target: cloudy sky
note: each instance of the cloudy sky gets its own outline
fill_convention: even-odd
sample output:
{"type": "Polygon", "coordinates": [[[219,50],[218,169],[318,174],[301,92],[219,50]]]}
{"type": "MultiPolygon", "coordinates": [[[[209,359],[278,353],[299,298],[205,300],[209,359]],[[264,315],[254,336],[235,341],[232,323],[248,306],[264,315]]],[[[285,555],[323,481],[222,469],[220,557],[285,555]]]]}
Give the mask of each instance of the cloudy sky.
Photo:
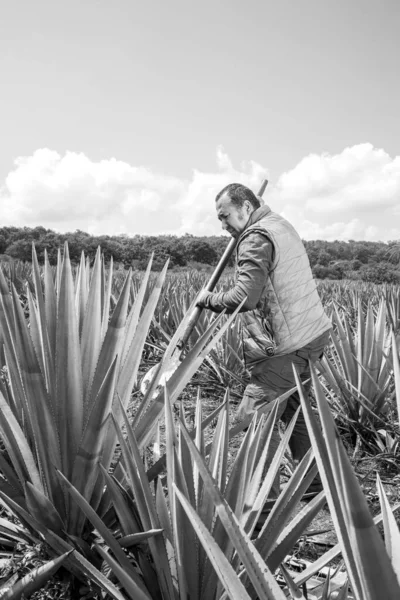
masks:
{"type": "Polygon", "coordinates": [[[64,231],[79,229],[93,233],[137,233],[212,234],[220,232],[214,213],[214,195],[227,183],[238,180],[256,190],[265,175],[270,181],[264,200],[290,220],[305,239],[346,239],[391,240],[400,239],[400,82],[398,60],[400,53],[400,3],[396,0],[302,0],[203,0],[199,2],[180,0],[141,2],[130,0],[70,0],[62,3],[54,0],[14,0],[3,5],[0,26],[0,225],[42,226],[64,231]]]}

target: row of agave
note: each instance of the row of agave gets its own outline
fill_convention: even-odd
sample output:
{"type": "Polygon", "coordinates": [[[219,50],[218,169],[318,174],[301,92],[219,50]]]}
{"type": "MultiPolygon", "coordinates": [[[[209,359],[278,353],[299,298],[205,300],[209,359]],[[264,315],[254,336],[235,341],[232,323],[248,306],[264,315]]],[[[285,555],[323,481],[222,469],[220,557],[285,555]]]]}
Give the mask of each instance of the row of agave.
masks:
{"type": "MultiPolygon", "coordinates": [[[[298,513],[296,506],[316,472],[311,453],[298,465],[258,535],[255,527],[285,452],[294,422],[288,427],[265,478],[263,472],[278,402],[266,417],[229,427],[228,397],[206,418],[202,417],[201,398],[197,403],[195,426],[191,431],[183,405],[177,422],[171,407],[210,353],[219,348],[224,335],[235,327],[235,314],[227,319],[222,316],[207,323],[164,388],[157,388],[163,371],[168,371],[185,324],[185,317],[171,337],[158,372],[140,405],[129,406],[144,348],[165,279],[166,268],[149,287],[150,266],[138,288],[129,273],[117,298],[112,295],[112,269],[106,271],[99,251],[92,271],[83,259],[74,277],[66,249],[55,271],[46,261],[42,272],[33,254],[33,292],[28,288],[29,320],[25,318],[17,292],[0,273],[0,330],[2,378],[0,382],[0,434],[4,448],[0,455],[0,496],[4,511],[0,523],[0,536],[3,547],[45,545],[51,560],[17,582],[12,577],[0,591],[0,598],[21,598],[40,588],[61,565],[73,582],[88,581],[99,598],[270,598],[348,598],[348,585],[357,600],[400,597],[400,536],[381,484],[380,491],[386,549],[377,531],[336,430],[317,374],[313,371],[313,385],[323,430],[322,434],[306,401],[302,399],[316,461],[325,490],[298,513]],[[293,576],[284,561],[327,499],[340,543],[304,572],[293,576]],[[345,562],[322,585],[315,575],[341,553],[345,562]],[[229,439],[248,428],[233,463],[228,466],[229,439]],[[159,420],[165,419],[166,439],[164,456],[159,456],[159,420]],[[142,455],[152,442],[156,460],[148,469],[142,455]],[[212,444],[205,444],[204,430],[217,419],[212,444]],[[276,569],[284,579],[277,584],[276,569]]],[[[400,370],[397,350],[391,354],[398,400],[400,396],[400,370]]]]}

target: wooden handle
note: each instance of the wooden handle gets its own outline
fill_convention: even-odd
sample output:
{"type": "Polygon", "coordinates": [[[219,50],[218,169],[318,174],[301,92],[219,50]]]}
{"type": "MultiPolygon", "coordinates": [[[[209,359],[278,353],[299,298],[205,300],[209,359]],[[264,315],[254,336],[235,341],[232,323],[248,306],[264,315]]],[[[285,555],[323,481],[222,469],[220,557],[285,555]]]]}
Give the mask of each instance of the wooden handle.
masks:
{"type": "MultiPolygon", "coordinates": [[[[213,291],[232,255],[236,247],[238,239],[233,237],[228,244],[211,277],[205,289],[207,291],[213,291]]],[[[181,339],[178,343],[178,348],[182,349],[193,331],[203,309],[204,308],[196,306],[192,313],[188,321],[187,326],[183,334],[181,339]]],[[[262,197],[269,181],[264,179],[259,189],[258,196],[262,197]]]]}

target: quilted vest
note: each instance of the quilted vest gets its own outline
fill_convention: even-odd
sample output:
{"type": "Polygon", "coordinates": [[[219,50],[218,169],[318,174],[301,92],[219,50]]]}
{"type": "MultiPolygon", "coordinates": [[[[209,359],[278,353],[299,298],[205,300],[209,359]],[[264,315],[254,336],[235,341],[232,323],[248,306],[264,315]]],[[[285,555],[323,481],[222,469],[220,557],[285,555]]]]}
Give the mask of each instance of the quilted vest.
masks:
{"type": "Polygon", "coordinates": [[[256,309],[241,313],[242,322],[244,327],[243,343],[246,362],[248,368],[274,354],[282,355],[294,352],[311,342],[333,326],[324,311],[311,270],[306,250],[298,234],[288,221],[265,205],[252,214],[249,224],[241,235],[238,242],[238,251],[245,238],[255,232],[265,235],[272,241],[274,248],[274,259],[270,274],[256,309]]]}

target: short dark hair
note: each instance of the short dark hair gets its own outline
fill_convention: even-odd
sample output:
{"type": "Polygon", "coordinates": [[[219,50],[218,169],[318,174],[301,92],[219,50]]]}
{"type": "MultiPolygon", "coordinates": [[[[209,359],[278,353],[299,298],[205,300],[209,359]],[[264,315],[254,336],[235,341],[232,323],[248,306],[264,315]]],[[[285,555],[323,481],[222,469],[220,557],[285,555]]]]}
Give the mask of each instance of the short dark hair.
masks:
{"type": "Polygon", "coordinates": [[[228,196],[232,204],[238,208],[242,208],[246,200],[250,202],[254,209],[261,207],[261,202],[257,197],[250,189],[243,185],[238,183],[232,183],[223,188],[217,195],[215,200],[216,202],[225,194],[228,196]]]}

